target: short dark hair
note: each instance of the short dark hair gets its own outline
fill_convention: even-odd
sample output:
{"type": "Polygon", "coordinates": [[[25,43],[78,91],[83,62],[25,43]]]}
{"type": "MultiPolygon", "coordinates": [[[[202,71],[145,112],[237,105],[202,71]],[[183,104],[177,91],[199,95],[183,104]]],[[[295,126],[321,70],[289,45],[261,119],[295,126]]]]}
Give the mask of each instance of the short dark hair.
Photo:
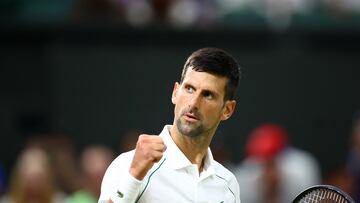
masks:
{"type": "Polygon", "coordinates": [[[230,54],[223,50],[218,48],[209,47],[205,48],[202,48],[192,53],[188,58],[183,68],[180,83],[182,83],[189,67],[196,71],[202,72],[206,72],[220,76],[226,77],[228,81],[225,87],[224,101],[234,99],[236,90],[240,79],[240,67],[236,60],[230,54]]]}

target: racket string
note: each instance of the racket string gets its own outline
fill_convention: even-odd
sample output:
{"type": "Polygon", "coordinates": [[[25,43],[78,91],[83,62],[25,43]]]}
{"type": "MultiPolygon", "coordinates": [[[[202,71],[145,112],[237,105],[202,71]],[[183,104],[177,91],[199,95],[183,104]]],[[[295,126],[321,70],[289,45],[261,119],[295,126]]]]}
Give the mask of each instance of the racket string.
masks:
{"type": "Polygon", "coordinates": [[[346,203],[347,201],[345,198],[338,194],[334,192],[328,191],[322,189],[318,189],[311,192],[304,197],[300,200],[300,203],[346,203]]]}

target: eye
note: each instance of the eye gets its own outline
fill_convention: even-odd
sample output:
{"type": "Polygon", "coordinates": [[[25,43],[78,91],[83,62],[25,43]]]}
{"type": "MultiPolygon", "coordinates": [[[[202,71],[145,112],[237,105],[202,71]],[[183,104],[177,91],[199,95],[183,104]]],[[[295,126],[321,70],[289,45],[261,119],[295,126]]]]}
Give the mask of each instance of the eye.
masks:
{"type": "Polygon", "coordinates": [[[192,86],[188,85],[186,86],[185,87],[186,91],[189,93],[193,93],[194,92],[194,88],[192,86]]]}
{"type": "Polygon", "coordinates": [[[208,99],[213,99],[214,98],[214,94],[212,92],[208,91],[204,91],[203,94],[204,97],[208,99]]]}

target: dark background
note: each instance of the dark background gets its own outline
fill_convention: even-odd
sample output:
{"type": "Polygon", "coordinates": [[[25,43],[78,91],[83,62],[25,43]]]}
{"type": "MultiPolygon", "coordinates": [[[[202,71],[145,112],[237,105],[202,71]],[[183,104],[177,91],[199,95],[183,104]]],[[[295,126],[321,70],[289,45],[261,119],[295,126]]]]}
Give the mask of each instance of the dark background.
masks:
{"type": "Polygon", "coordinates": [[[242,160],[245,142],[250,131],[262,122],[274,122],[284,125],[288,130],[293,145],[310,152],[319,160],[323,172],[329,171],[343,164],[347,155],[353,114],[360,109],[360,32],[358,22],[339,27],[336,22],[328,26],[314,26],[314,24],[298,24],[283,31],[275,31],[265,26],[218,27],[210,30],[198,29],[179,30],[161,26],[138,29],[126,25],[110,24],[63,23],[45,24],[9,22],[5,20],[1,25],[0,56],[0,133],[2,138],[0,144],[0,159],[7,172],[11,170],[12,165],[28,136],[38,133],[62,133],[71,137],[79,151],[88,144],[99,143],[117,148],[121,137],[130,130],[137,129],[150,134],[158,134],[162,129],[164,124],[172,124],[173,108],[171,101],[171,94],[174,82],[179,80],[182,67],[189,54],[199,48],[207,46],[215,46],[229,51],[241,64],[243,73],[237,96],[238,103],[235,115],[231,119],[220,126],[216,138],[221,140],[233,155],[233,161],[237,163],[242,160]]]}

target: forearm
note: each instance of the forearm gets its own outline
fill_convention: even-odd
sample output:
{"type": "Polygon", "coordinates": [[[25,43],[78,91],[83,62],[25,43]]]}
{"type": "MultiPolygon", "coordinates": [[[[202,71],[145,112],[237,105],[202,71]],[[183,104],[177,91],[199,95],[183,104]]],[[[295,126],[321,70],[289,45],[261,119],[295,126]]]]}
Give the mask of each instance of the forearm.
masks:
{"type": "Polygon", "coordinates": [[[113,202],[114,203],[134,203],[139,194],[140,189],[142,182],[133,177],[129,172],[129,167],[127,163],[127,156],[125,157],[121,157],[113,162],[107,170],[104,176],[101,187],[101,192],[100,197],[98,202],[101,203],[113,202]]]}

